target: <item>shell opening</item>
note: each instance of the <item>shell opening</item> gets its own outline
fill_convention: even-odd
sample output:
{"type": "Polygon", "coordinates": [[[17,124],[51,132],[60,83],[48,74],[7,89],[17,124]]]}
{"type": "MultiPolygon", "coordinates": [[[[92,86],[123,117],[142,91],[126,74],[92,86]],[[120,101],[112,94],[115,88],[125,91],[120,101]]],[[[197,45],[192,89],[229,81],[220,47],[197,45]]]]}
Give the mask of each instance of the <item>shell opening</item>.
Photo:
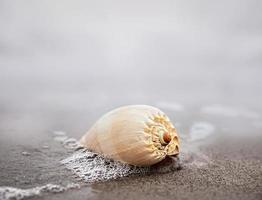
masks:
{"type": "Polygon", "coordinates": [[[161,114],[156,114],[158,115],[153,115],[150,119],[145,125],[144,131],[148,134],[150,135],[150,142],[155,150],[155,153],[159,155],[174,155],[179,153],[179,149],[178,148],[179,144],[178,137],[176,131],[176,130],[170,121],[165,115],[161,114]]]}

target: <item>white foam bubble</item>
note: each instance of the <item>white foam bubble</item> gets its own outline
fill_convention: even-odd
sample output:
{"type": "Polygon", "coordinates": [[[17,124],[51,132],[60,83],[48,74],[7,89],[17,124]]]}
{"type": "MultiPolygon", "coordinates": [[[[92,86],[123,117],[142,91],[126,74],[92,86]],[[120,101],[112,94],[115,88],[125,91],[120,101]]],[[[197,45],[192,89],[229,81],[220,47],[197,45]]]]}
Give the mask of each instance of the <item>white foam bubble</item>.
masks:
{"type": "Polygon", "coordinates": [[[103,156],[92,152],[85,149],[80,149],[73,154],[69,157],[61,161],[66,167],[83,180],[88,183],[93,182],[104,181],[128,176],[136,174],[143,174],[151,172],[155,172],[164,173],[170,171],[175,170],[179,168],[180,164],[178,160],[173,160],[168,162],[164,161],[164,162],[154,166],[148,167],[138,167],[126,164],[106,158],[103,156]]]}
{"type": "Polygon", "coordinates": [[[21,154],[24,156],[30,156],[31,154],[29,152],[23,151],[21,154]]]}
{"type": "Polygon", "coordinates": [[[77,149],[79,146],[79,142],[74,138],[68,138],[63,141],[63,146],[68,149],[77,149]]]}
{"type": "Polygon", "coordinates": [[[0,199],[3,200],[19,200],[31,197],[34,197],[41,196],[46,193],[58,193],[63,192],[70,189],[78,188],[81,186],[78,184],[72,183],[65,186],[58,185],[52,184],[48,184],[43,186],[27,189],[22,189],[13,187],[9,187],[5,186],[4,187],[0,187],[0,199]]]}
{"type": "Polygon", "coordinates": [[[62,161],[62,162],[67,168],[71,170],[78,176],[86,182],[93,182],[102,181],[119,178],[122,177],[137,173],[144,173],[149,170],[146,168],[141,168],[135,167],[115,161],[105,158],[102,156],[87,150],[78,150],[78,151],[68,158],[62,161]]]}
{"type": "Polygon", "coordinates": [[[57,136],[65,136],[67,134],[63,131],[54,131],[53,134],[57,136]]]}
{"type": "Polygon", "coordinates": [[[62,143],[69,138],[67,137],[69,136],[55,136],[54,139],[55,140],[59,142],[63,142],[62,143]]]}
{"type": "Polygon", "coordinates": [[[55,131],[53,132],[54,136],[54,140],[60,142],[63,146],[64,148],[69,149],[77,149],[79,146],[79,141],[74,138],[68,137],[66,133],[67,132],[61,131],[55,131]]]}
{"type": "Polygon", "coordinates": [[[210,124],[212,123],[204,122],[195,122],[192,126],[189,132],[191,142],[192,141],[197,141],[202,140],[209,136],[215,129],[214,125],[210,124]]]}

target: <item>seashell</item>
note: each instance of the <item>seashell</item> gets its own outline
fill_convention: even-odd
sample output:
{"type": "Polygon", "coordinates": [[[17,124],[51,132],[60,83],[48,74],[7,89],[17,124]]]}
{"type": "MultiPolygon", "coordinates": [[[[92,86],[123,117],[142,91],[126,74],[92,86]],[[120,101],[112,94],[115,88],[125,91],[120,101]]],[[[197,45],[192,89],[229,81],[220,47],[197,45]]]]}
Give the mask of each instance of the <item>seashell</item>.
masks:
{"type": "Polygon", "coordinates": [[[176,130],[166,115],[159,109],[151,106],[143,105],[131,105],[118,108],[109,112],[100,118],[80,140],[80,144],[84,147],[95,152],[102,154],[109,158],[136,166],[147,166],[152,165],[161,161],[168,155],[175,155],[179,154],[179,139],[176,130]]]}

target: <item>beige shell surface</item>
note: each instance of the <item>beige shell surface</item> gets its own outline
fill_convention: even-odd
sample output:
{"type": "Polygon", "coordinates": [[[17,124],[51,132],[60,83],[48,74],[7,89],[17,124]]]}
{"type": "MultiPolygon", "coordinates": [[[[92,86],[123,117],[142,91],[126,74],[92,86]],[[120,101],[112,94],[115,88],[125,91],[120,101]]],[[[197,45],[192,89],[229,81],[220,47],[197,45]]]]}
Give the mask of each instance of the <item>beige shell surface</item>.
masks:
{"type": "Polygon", "coordinates": [[[92,151],[102,154],[107,157],[129,164],[139,166],[147,166],[152,165],[161,161],[168,155],[175,155],[179,153],[179,139],[176,130],[166,115],[160,110],[152,106],[140,105],[131,105],[118,108],[109,112],[100,118],[80,140],[81,145],[92,151]],[[166,138],[162,136],[168,136],[167,143],[165,140],[166,138]]]}

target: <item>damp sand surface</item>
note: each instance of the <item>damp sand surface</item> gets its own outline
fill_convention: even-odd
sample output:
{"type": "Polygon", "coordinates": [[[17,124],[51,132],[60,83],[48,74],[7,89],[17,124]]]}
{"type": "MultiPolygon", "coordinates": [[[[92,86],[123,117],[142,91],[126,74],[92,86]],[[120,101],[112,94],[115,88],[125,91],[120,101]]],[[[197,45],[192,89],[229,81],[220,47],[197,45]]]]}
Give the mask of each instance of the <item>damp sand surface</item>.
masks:
{"type": "Polygon", "coordinates": [[[157,171],[147,174],[136,174],[135,176],[125,177],[115,180],[93,183],[83,187],[80,191],[74,192],[66,192],[62,194],[54,195],[50,196],[50,199],[59,199],[63,198],[72,199],[84,199],[89,197],[92,199],[261,199],[262,195],[262,168],[262,155],[261,157],[262,150],[261,143],[257,139],[243,138],[239,139],[231,138],[229,139],[221,138],[210,145],[201,147],[201,151],[196,154],[192,153],[186,153],[181,156],[181,168],[164,172],[157,171]]]}
{"type": "Polygon", "coordinates": [[[44,129],[39,122],[43,118],[26,116],[14,117],[12,113],[7,116],[11,122],[1,124],[2,133],[0,143],[0,199],[122,199],[245,199],[262,199],[262,142],[261,127],[256,125],[260,123],[260,114],[256,112],[256,118],[243,114],[236,116],[225,116],[229,111],[222,112],[226,107],[215,113],[214,109],[210,113],[206,108],[204,113],[202,107],[197,107],[188,112],[186,106],[184,111],[178,111],[174,114],[172,102],[165,103],[164,110],[175,122],[181,137],[181,150],[180,161],[168,160],[151,168],[134,168],[106,159],[87,151],[76,150],[76,141],[82,134],[81,130],[71,126],[57,127],[50,126],[50,129],[44,129]],[[11,123],[21,126],[12,129],[11,123]]]}
{"type": "Polygon", "coordinates": [[[129,177],[125,177],[115,180],[93,183],[86,186],[77,191],[71,192],[71,191],[56,195],[49,195],[50,199],[91,199],[262,199],[262,151],[261,142],[257,139],[262,139],[262,137],[258,138],[229,138],[222,138],[212,142],[212,145],[202,146],[201,151],[196,154],[184,154],[182,160],[182,166],[178,169],[163,173],[159,173],[142,174],[129,177]]]}

